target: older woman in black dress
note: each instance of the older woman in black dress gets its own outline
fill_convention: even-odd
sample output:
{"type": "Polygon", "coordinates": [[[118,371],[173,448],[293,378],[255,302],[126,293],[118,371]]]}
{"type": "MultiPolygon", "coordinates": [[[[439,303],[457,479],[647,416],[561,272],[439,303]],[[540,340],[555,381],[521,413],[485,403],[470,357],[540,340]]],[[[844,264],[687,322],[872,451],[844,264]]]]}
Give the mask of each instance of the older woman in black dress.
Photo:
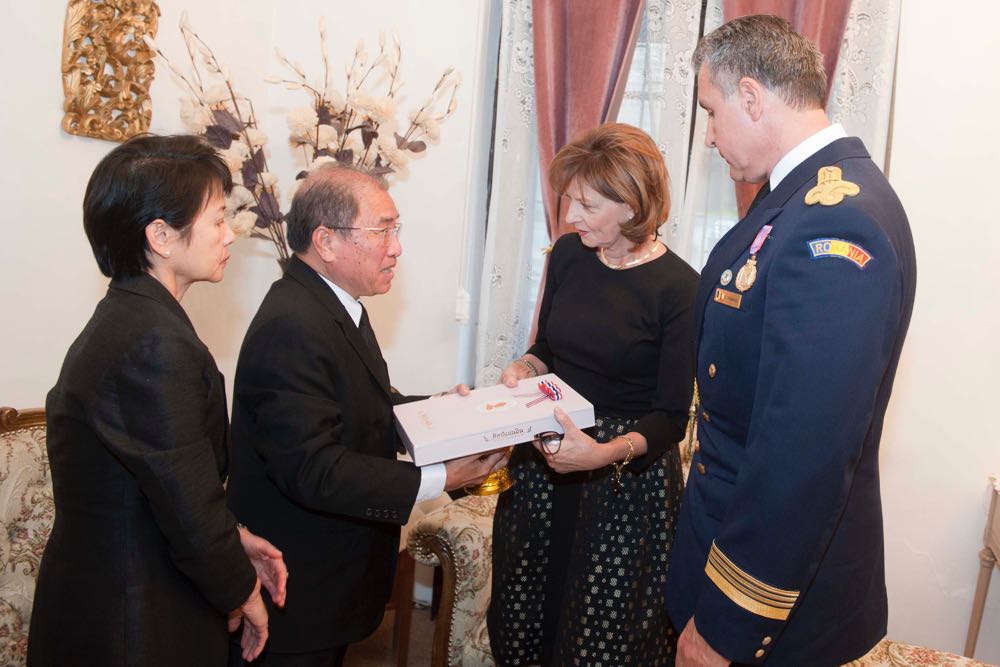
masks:
{"type": "Polygon", "coordinates": [[[224,194],[232,187],[229,171],[210,146],[193,137],[143,137],[130,140],[102,159],[88,183],[84,203],[84,228],[102,273],[112,278],[108,292],[67,354],[58,381],[47,397],[47,433],[56,509],[54,526],[40,565],[29,637],[28,662],[32,665],[226,665],[229,645],[227,629],[235,630],[243,616],[242,654],[249,659],[258,655],[267,639],[267,616],[260,594],[261,581],[283,603],[286,573],[280,551],[237,524],[225,505],[228,424],[223,380],[207,348],[197,336],[179,301],[195,281],[221,281],[234,236],[224,219],[224,194]]]}
{"type": "Polygon", "coordinates": [[[636,128],[620,124],[607,124],[576,138],[556,155],[549,172],[550,184],[562,197],[562,209],[577,232],[558,239],[550,257],[534,346],[505,369],[500,380],[512,387],[521,379],[553,371],[595,405],[597,425],[583,433],[556,407],[556,417],[567,433],[561,443],[517,447],[510,463],[516,486],[500,496],[494,522],[492,601],[488,618],[492,650],[500,666],[629,665],[644,667],[672,664],[676,639],[666,613],[663,590],[683,482],[677,444],[684,435],[693,384],[690,314],[698,274],[657,239],[657,228],[669,215],[668,178],[661,154],[649,137],[636,128]]]}

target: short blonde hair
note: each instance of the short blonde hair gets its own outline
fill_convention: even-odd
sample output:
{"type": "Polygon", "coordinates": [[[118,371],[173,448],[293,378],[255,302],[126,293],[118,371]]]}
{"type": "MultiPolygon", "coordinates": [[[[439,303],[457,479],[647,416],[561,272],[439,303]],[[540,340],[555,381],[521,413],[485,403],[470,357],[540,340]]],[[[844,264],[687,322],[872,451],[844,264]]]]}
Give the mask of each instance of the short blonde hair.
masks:
{"type": "Polygon", "coordinates": [[[579,134],[556,154],[549,168],[549,184],[558,195],[563,195],[572,181],[577,179],[609,199],[629,206],[635,213],[631,219],[621,224],[622,235],[638,246],[651,234],[655,235],[660,224],[666,221],[670,208],[669,178],[663,157],[652,139],[640,129],[622,123],[607,123],[595,129],[579,134]]]}

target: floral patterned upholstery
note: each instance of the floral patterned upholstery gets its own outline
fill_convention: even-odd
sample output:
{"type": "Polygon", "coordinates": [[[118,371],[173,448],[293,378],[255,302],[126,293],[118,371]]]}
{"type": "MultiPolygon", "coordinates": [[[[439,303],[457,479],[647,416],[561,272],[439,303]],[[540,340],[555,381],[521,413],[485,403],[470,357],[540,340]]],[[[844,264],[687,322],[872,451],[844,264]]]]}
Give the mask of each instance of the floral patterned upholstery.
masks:
{"type": "Polygon", "coordinates": [[[26,657],[27,636],[38,566],[54,520],[54,504],[46,447],[46,433],[43,424],[0,431],[0,567],[0,665],[24,665],[26,657]]]}
{"type": "Polygon", "coordinates": [[[847,664],[843,667],[992,667],[986,663],[954,654],[892,641],[885,638],[868,654],[862,658],[847,664]]]}
{"type": "Polygon", "coordinates": [[[433,644],[432,667],[494,667],[486,624],[486,612],[489,604],[491,585],[492,522],[497,500],[496,496],[481,497],[467,496],[434,511],[419,521],[408,537],[407,548],[415,560],[426,565],[442,567],[444,587],[433,644]]]}
{"type": "MultiPolygon", "coordinates": [[[[419,521],[409,535],[407,548],[416,561],[431,566],[441,566],[444,574],[444,585],[433,645],[432,667],[496,667],[490,651],[486,619],[491,587],[492,520],[497,497],[476,497],[469,495],[429,514],[419,521]]],[[[868,654],[844,667],[990,667],[986,663],[952,654],[885,639],[868,654]]]]}

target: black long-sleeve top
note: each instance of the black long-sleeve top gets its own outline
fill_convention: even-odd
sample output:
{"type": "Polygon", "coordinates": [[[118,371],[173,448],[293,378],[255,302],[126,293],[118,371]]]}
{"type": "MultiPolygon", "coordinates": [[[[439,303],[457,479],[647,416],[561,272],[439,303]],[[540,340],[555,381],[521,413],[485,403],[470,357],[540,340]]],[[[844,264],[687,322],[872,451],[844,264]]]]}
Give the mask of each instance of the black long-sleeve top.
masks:
{"type": "Polygon", "coordinates": [[[628,466],[639,472],[683,438],[693,389],[694,361],[691,339],[691,308],[697,288],[698,274],[671,250],[646,263],[620,271],[603,265],[595,251],[584,246],[576,233],[564,235],[555,244],[549,261],[535,342],[528,350],[592,403],[599,415],[639,418],[635,430],[647,439],[647,453],[628,466]]]}

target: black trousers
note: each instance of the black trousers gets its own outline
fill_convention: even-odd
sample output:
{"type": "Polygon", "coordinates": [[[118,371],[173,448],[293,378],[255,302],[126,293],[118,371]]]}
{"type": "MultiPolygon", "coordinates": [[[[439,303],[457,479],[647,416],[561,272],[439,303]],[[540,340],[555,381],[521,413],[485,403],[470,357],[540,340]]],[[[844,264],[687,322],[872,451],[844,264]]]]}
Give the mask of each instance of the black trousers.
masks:
{"type": "Polygon", "coordinates": [[[229,667],[241,667],[245,665],[249,667],[342,667],[348,646],[344,645],[330,649],[318,652],[290,654],[286,653],[272,653],[266,648],[256,660],[248,663],[243,660],[240,648],[238,643],[231,643],[229,667]]]}

